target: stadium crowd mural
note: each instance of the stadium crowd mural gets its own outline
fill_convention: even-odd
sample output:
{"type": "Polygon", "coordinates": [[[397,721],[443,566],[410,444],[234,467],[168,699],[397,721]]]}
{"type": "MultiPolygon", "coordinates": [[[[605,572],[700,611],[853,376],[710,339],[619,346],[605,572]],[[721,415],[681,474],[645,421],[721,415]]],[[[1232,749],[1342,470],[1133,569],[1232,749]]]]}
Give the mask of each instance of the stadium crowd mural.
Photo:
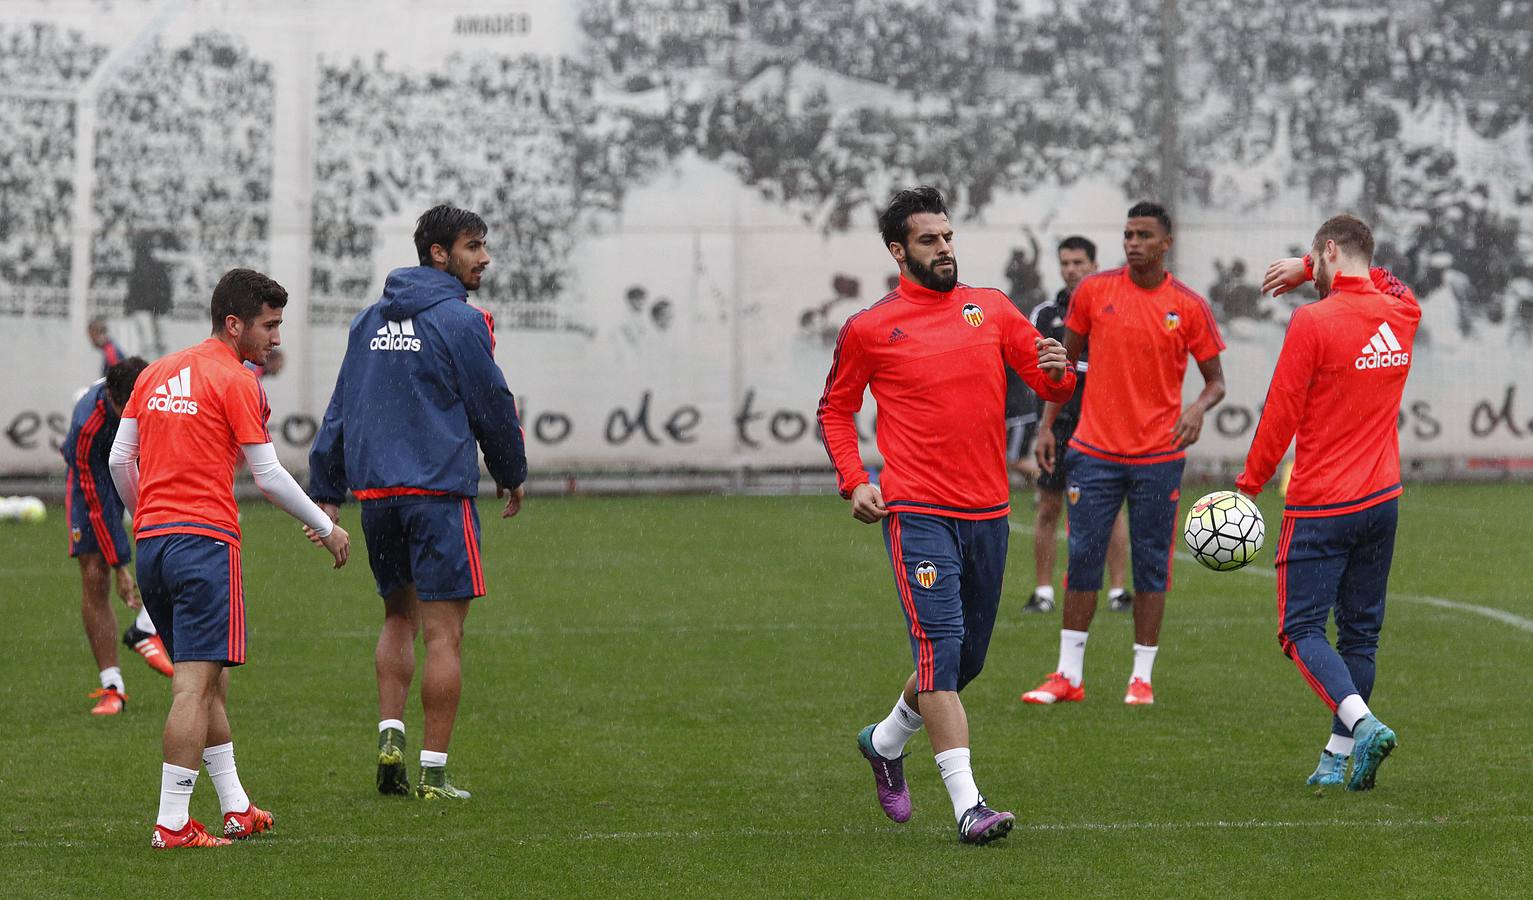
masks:
{"type": "MultiPolygon", "coordinates": [[[[1264,382],[1296,296],[1265,298],[1257,288],[1266,262],[1303,244],[1323,214],[1349,208],[1376,224],[1382,261],[1423,297],[1420,374],[1407,392],[1406,453],[1531,455],[1533,384],[1515,360],[1533,345],[1533,147],[1533,0],[1422,0],[1390,5],[1302,0],[1279,7],[1242,0],[1177,0],[1175,30],[1162,33],[1161,4],[958,0],[943,9],[870,0],[595,0],[425,21],[403,4],[366,7],[379,24],[323,45],[287,39],[309,25],[296,8],[285,23],[247,24],[237,4],[188,3],[168,31],[140,0],[117,0],[117,15],[143,14],[139,33],[90,21],[91,3],[35,3],[0,17],[0,315],[37,324],[49,360],[80,358],[77,335],[55,335],[80,316],[105,316],[128,349],[155,354],[202,317],[211,280],[236,263],[274,271],[305,304],[301,362],[272,393],[296,459],[333,373],[345,326],[403,257],[410,221],[427,206],[448,200],[485,216],[495,259],[475,300],[495,314],[509,380],[545,418],[531,448],[547,465],[823,465],[811,423],[829,344],[845,317],[882,296],[892,270],[871,227],[878,205],[898,187],[930,181],[950,194],[966,281],[1003,287],[1026,310],[1057,290],[1053,244],[1077,230],[1099,241],[1104,267],[1122,259],[1114,237],[1126,205],[1144,196],[1167,200],[1180,226],[1175,272],[1210,299],[1239,364],[1201,453],[1238,457],[1259,413],[1264,382]],[[88,230],[73,225],[81,104],[94,110],[88,230]],[[279,206],[303,208],[304,253],[278,248],[272,215],[279,206]],[[73,242],[89,232],[86,306],[70,318],[73,242]],[[1452,396],[1429,372],[1474,370],[1476,395],[1452,396]],[[306,119],[299,145],[274,143],[278,118],[306,119]],[[281,94],[277,83],[297,66],[313,87],[281,94]],[[308,175],[287,183],[274,174],[286,159],[308,175]]],[[[0,468],[51,468],[49,419],[68,407],[68,390],[8,388],[1,428],[29,414],[41,425],[0,438],[0,468]]]]}

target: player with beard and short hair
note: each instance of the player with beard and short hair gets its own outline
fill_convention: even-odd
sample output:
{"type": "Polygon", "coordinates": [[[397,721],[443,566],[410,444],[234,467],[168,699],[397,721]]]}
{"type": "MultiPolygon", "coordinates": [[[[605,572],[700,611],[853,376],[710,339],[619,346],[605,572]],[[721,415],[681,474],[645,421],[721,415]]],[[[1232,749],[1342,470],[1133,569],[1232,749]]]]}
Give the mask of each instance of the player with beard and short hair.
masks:
{"type": "Polygon", "coordinates": [[[1069,398],[1076,382],[1058,342],[1044,339],[1000,290],[960,285],[951,227],[943,197],[935,188],[923,187],[898,192],[879,220],[885,246],[901,270],[896,289],[873,306],[850,317],[840,332],[818,417],[841,490],[858,522],[882,524],[916,668],[887,718],[860,731],[857,745],[874,772],[876,793],[887,817],[907,822],[912,808],[902,765],[905,743],[924,726],[951,800],[961,842],[981,844],[1006,836],[1014,824],[1013,814],[990,808],[978,790],[971,768],[968,721],[958,693],[980,673],[997,616],[1009,533],[1009,488],[1005,444],[1005,367],[1011,367],[1042,397],[1059,403],[1069,398]],[[877,441],[885,466],[878,486],[871,483],[862,463],[854,417],[870,387],[879,409],[877,441]]]}
{"type": "MultiPolygon", "coordinates": [[[[1090,374],[1082,400],[1082,416],[1066,450],[1069,554],[1058,667],[1041,686],[1022,695],[1024,703],[1046,704],[1084,700],[1083,667],[1088,630],[1095,613],[1109,538],[1120,509],[1127,499],[1134,589],[1134,664],[1123,702],[1133,705],[1154,703],[1151,678],[1170,580],[1172,552],[1186,448],[1199,438],[1205,413],[1223,398],[1225,391],[1220,354],[1225,347],[1207,301],[1167,272],[1164,261],[1173,243],[1171,218],[1161,205],[1142,201],[1129,209],[1123,237],[1127,265],[1087,277],[1076,290],[1066,322],[1065,347],[1075,361],[1089,340],[1092,354],[1090,374]],[[1197,398],[1183,409],[1182,388],[1189,354],[1196,360],[1205,385],[1197,398]]],[[[1039,464],[1046,470],[1054,467],[1057,449],[1048,430],[1039,432],[1039,464]]]]}
{"type": "Polygon", "coordinates": [[[379,708],[377,790],[385,795],[409,794],[403,714],[415,670],[415,637],[424,632],[425,663],[420,694],[425,722],[417,798],[463,800],[470,794],[449,782],[445,766],[461,693],[461,641],[471,600],[486,594],[477,506],[480,477],[479,448],[500,496],[509,496],[501,517],[514,517],[521,507],[527,465],[515,401],[494,356],[494,323],[490,313],[466,301],[489,264],[485,222],[473,212],[442,205],[423,213],[413,236],[420,265],[389,272],[381,298],[354,318],[336,385],[310,454],[310,492],[333,521],[348,491],[357,496],[370,564],[385,614],[375,650],[379,708]]]}
{"type": "Polygon", "coordinates": [[[266,275],[247,269],[229,270],[211,294],[212,336],[199,344],[160,359],[143,370],[126,405],[109,460],[113,481],[134,519],[141,596],[174,663],[172,704],[165,724],[160,805],[150,845],[158,849],[228,845],[190,816],[189,806],[201,761],[215,785],[224,816],[220,834],[241,839],[271,829],[274,817],[253,805],[238,778],[227,711],[228,669],[247,661],[239,512],[233,489],[235,468],[242,458],[266,498],[324,536],[321,540],[340,568],[348,558],[349,538],[306,495],[278,461],[267,426],[271,410],[256,377],[243,362],[263,363],[278,343],[287,291],[266,275]]]}

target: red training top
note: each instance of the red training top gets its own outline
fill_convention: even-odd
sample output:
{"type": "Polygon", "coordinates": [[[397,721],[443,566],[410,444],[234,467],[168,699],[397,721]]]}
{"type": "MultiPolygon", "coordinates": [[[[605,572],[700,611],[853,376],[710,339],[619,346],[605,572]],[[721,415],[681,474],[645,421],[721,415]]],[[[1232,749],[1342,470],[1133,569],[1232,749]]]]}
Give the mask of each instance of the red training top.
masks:
{"type": "Polygon", "coordinates": [[[235,468],[242,457],[241,445],[271,443],[266,425],[271,409],[254,373],[244,367],[235,352],[215,337],[157,360],[142,372],[122,416],[138,420],[140,482],[138,506],[134,518],[136,540],[172,533],[197,534],[238,545],[240,536],[237,504],[233,490],[235,468]]]}
{"type": "Polygon", "coordinates": [[[1219,354],[1225,347],[1207,300],[1168,273],[1157,287],[1147,290],[1133,283],[1127,266],[1088,276],[1079,285],[1071,301],[1066,328],[1090,339],[1092,368],[1085,391],[1082,417],[1069,446],[1094,457],[1130,464],[1152,464],[1184,458],[1185,450],[1175,447],[1173,432],[1181,411],[1182,386],[1189,353],[1201,363],[1219,354]]]}
{"type": "Polygon", "coordinates": [[[1035,342],[1042,335],[1000,290],[960,285],[950,292],[935,292],[902,277],[896,290],[872,306],[851,316],[841,330],[818,414],[826,448],[836,468],[842,497],[869,480],[861,462],[854,415],[861,408],[864,390],[870,386],[877,405],[877,443],[886,463],[880,485],[886,507],[895,512],[925,513],[967,519],[995,518],[1009,513],[1009,490],[1005,453],[1005,366],[1011,366],[1040,397],[1059,403],[1070,398],[1076,374],[1068,369],[1056,384],[1038,366],[1035,342]]]}
{"type": "Polygon", "coordinates": [[[1421,310],[1412,291],[1383,268],[1373,268],[1370,279],[1336,274],[1329,296],[1294,310],[1244,469],[1235,485],[1251,496],[1260,492],[1297,432],[1296,458],[1286,499],[1285,517],[1335,516],[1355,512],[1401,495],[1397,422],[1421,310]]]}

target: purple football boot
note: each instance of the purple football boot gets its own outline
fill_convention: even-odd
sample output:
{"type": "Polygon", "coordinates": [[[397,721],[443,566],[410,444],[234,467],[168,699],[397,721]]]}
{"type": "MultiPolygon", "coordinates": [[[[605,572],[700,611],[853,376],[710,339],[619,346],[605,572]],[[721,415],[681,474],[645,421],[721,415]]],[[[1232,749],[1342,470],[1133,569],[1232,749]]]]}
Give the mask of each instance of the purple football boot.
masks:
{"type": "Polygon", "coordinates": [[[1011,831],[1015,823],[1015,817],[1011,812],[991,810],[981,797],[980,802],[965,812],[958,824],[960,842],[982,845],[1004,837],[1011,831]]]}
{"type": "Polygon", "coordinates": [[[903,756],[893,760],[882,757],[873,747],[872,736],[876,725],[868,725],[858,734],[858,746],[861,753],[870,764],[874,774],[876,791],[880,805],[887,816],[896,823],[904,823],[910,819],[912,810],[910,794],[903,772],[903,756]]]}

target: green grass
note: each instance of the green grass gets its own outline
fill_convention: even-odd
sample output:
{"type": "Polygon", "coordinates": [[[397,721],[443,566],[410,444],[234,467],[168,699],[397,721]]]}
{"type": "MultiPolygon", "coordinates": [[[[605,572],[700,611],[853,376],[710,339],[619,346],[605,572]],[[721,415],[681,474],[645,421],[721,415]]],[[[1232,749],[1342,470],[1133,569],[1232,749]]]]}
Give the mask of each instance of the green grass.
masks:
{"type": "MultiPolygon", "coordinates": [[[[86,714],[96,677],[79,622],[76,567],[64,557],[59,509],[44,526],[1,526],[0,613],[8,646],[0,658],[0,882],[5,896],[841,895],[928,896],[1525,896],[1533,891],[1533,767],[1529,766],[1532,633],[1467,611],[1434,607],[1410,595],[1437,596],[1533,617],[1533,565],[1524,551],[1533,488],[1411,486],[1405,498],[1374,706],[1402,740],[1371,794],[1306,789],[1329,716],[1277,647],[1270,547],[1251,571],[1216,574],[1179,560],[1156,672],[1157,706],[1131,709],[1118,702],[1131,665],[1129,617],[1100,612],[1087,656],[1088,703],[1062,708],[1025,707],[1015,700],[1055,665],[1059,616],[1021,618],[1032,569],[1027,535],[1014,534],[1010,582],[985,673],[966,693],[977,777],[987,796],[1019,814],[1019,829],[992,848],[961,847],[923,735],[907,760],[917,814],[902,827],[881,816],[855,732],[886,712],[911,664],[879,531],[854,523],[836,498],[533,499],[515,522],[500,522],[485,505],[487,597],[470,614],[465,650],[465,690],[450,765],[474,800],[454,808],[378,797],[372,787],[376,713],[371,653],[380,613],[363,556],[336,574],[281,513],[262,503],[246,504],[245,565],[250,662],[233,676],[231,712],[244,785],[277,819],[276,833],[217,852],[152,854],[147,843],[156,806],[167,683],[129,654],[123,662],[132,701],[125,715],[104,722],[86,714]]],[[[204,776],[192,813],[216,820],[216,795],[204,776]]],[[[422,717],[414,701],[407,718],[412,773],[422,717]]],[[[1025,496],[1012,517],[1031,519],[1025,496]]],[[[1275,537],[1275,506],[1262,499],[1275,537]]]]}

